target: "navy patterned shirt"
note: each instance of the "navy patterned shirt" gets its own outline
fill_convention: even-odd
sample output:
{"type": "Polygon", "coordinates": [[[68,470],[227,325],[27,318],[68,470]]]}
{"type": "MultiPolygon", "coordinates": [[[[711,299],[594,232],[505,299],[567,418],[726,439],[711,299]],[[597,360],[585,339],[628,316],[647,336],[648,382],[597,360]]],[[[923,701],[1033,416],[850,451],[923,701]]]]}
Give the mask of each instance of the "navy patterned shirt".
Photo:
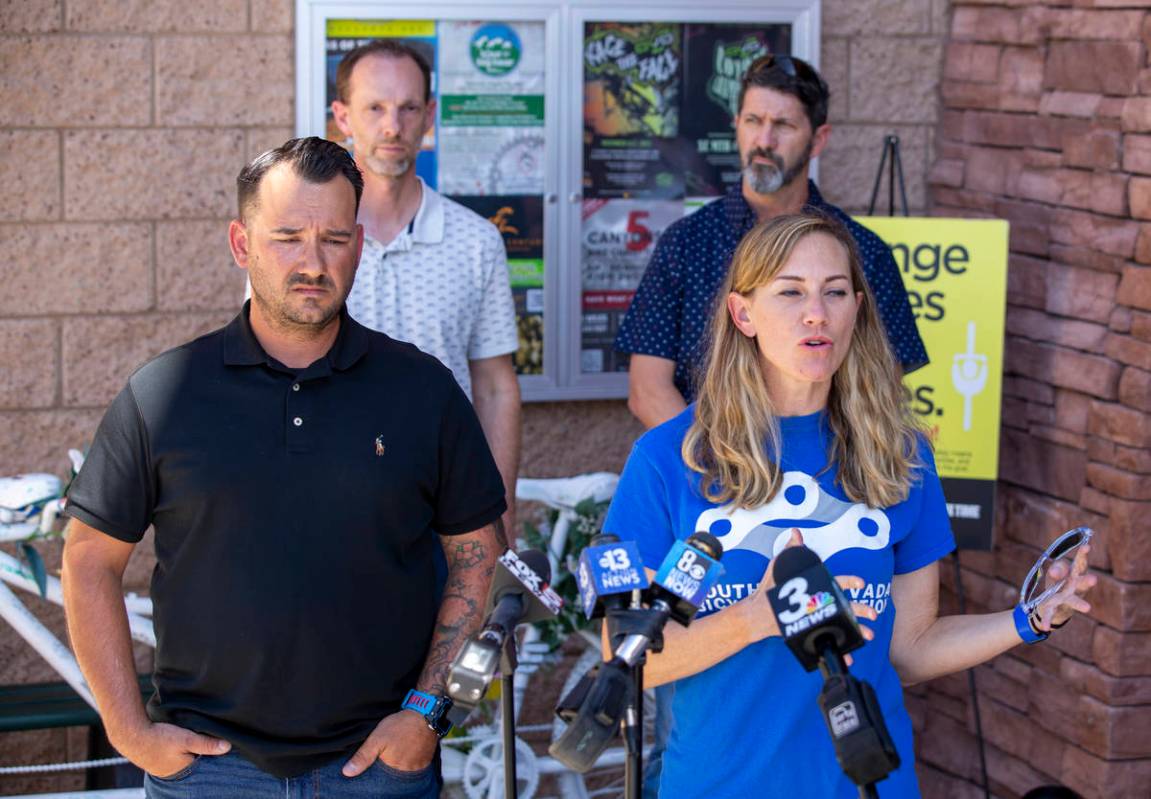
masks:
{"type": "MultiPolygon", "coordinates": [[[[675,361],[674,384],[688,402],[694,401],[696,380],[706,354],[703,344],[709,323],[716,306],[718,292],[738,243],[758,222],[755,213],[742,194],[742,184],[735,185],[726,194],[669,227],[659,241],[613,345],[618,351],[656,356],[675,361]]],[[[818,210],[837,219],[847,227],[857,244],[865,276],[872,291],[891,344],[905,372],[911,372],[929,361],[896,263],[887,245],[875,234],[823,199],[813,181],[808,183],[809,195],[805,210],[818,210]]]]}

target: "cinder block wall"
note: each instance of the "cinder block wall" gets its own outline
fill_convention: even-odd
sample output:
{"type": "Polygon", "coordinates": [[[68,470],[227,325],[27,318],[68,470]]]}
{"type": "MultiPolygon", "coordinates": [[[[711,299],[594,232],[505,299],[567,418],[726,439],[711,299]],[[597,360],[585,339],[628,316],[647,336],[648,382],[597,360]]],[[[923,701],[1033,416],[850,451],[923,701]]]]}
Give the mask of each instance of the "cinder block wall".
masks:
{"type": "MultiPolygon", "coordinates": [[[[243,275],[232,266],[226,243],[226,220],[233,214],[235,174],[249,157],[290,137],[293,123],[294,67],[291,0],[0,0],[0,259],[4,286],[0,299],[0,474],[37,470],[63,473],[67,467],[66,449],[90,440],[103,409],[137,365],[164,349],[222,324],[234,314],[243,292],[243,275]]],[[[86,756],[86,740],[82,729],[0,734],[0,765],[52,762],[86,756]]],[[[0,623],[0,684],[58,679],[21,640],[0,623]]],[[[82,773],[0,778],[0,794],[83,787],[82,773]]],[[[133,563],[128,579],[135,588],[146,588],[151,566],[147,556],[133,563]]],[[[62,633],[61,613],[35,605],[52,629],[62,633]]],[[[58,559],[58,547],[45,546],[50,566],[58,559]]]]}
{"type": "MultiPolygon", "coordinates": [[[[292,136],[294,92],[293,1],[279,0],[0,0],[0,245],[0,427],[0,474],[37,470],[64,473],[67,449],[89,440],[105,406],[137,364],[168,347],[224,323],[237,309],[244,279],[228,256],[225,233],[233,204],[235,174],[249,157],[292,136]]],[[[833,144],[822,160],[823,186],[829,198],[856,212],[865,209],[885,134],[901,135],[910,202],[915,212],[928,208],[927,171],[936,158],[933,132],[940,117],[937,95],[947,23],[947,0],[823,0],[822,67],[832,87],[833,144]]],[[[535,404],[525,408],[523,474],[546,477],[621,467],[639,429],[621,401],[535,404]]],[[[0,766],[83,757],[87,750],[82,730],[0,735],[0,766]]],[[[54,674],[10,631],[0,628],[0,684],[55,679],[54,674]]],[[[77,775],[0,778],[0,794],[80,788],[77,775]]],[[[152,565],[147,556],[131,564],[130,585],[145,588],[152,565]]],[[[36,606],[53,629],[63,631],[59,613],[36,606]]],[[[45,553],[53,566],[59,554],[49,545],[45,553]]]]}
{"type": "MultiPolygon", "coordinates": [[[[929,194],[936,215],[1001,217],[1011,220],[1007,352],[997,548],[990,554],[963,553],[963,584],[976,610],[1008,608],[1023,574],[1045,544],[1066,528],[1087,523],[1098,532],[1091,563],[1101,574],[1090,617],[1077,619],[1042,646],[1021,648],[977,670],[991,782],[997,795],[1016,796],[1037,785],[1062,782],[1090,797],[1143,797],[1151,790],[1151,452],[1151,226],[1151,71],[1151,4],[1143,0],[1085,0],[1035,3],[955,0],[941,88],[942,108],[929,194]]],[[[976,797],[977,758],[965,678],[959,676],[931,683],[915,700],[926,796],[976,797]]],[[[945,564],[945,580],[954,587],[950,564],[945,564]]]]}

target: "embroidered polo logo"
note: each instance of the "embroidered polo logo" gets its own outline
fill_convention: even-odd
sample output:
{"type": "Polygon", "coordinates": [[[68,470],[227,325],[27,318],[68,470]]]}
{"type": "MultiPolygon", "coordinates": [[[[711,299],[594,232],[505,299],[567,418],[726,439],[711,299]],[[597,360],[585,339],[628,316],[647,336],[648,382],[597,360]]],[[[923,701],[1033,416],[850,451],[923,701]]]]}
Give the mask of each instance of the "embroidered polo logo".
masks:
{"type": "Polygon", "coordinates": [[[385,446],[383,442],[383,438],[382,434],[375,437],[375,455],[378,457],[384,455],[385,451],[385,446]]]}

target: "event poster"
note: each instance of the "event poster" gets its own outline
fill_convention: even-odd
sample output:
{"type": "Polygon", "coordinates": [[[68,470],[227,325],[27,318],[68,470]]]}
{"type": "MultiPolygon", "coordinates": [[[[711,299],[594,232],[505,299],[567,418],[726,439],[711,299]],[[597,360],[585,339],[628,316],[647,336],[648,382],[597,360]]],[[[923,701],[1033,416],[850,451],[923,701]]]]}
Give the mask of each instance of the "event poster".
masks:
{"type": "Polygon", "coordinates": [[[752,61],[765,53],[790,51],[792,31],[790,24],[710,23],[641,23],[587,22],[584,29],[583,64],[583,210],[580,235],[582,271],[580,369],[583,374],[626,371],[629,359],[613,349],[614,338],[658,239],[670,224],[715,198],[740,181],[741,169],[733,125],[741,78],[752,61]]]}
{"type": "Polygon", "coordinates": [[[545,114],[545,27],[543,22],[473,22],[447,21],[439,23],[440,63],[439,123],[442,130],[439,155],[441,191],[450,195],[543,195],[546,165],[544,132],[545,114]]]}
{"type": "Polygon", "coordinates": [[[581,306],[581,372],[586,373],[624,371],[627,367],[627,355],[614,351],[613,342],[642,275],[663,232],[683,214],[683,201],[584,199],[582,206],[581,262],[583,266],[581,306]]]}
{"type": "Polygon", "coordinates": [[[684,26],[685,50],[684,75],[685,97],[690,99],[691,112],[684,114],[681,123],[681,136],[694,156],[685,177],[685,191],[688,197],[712,197],[720,195],[740,181],[741,166],[733,128],[742,77],[755,59],[767,53],[789,52],[792,29],[787,24],[759,25],[733,23],[729,24],[689,24],[684,26]]]}
{"type": "Polygon", "coordinates": [[[503,237],[508,253],[509,276],[516,305],[520,347],[514,357],[518,374],[543,374],[544,270],[543,198],[546,174],[545,107],[545,23],[541,21],[377,20],[332,20],[327,21],[327,136],[351,147],[332,120],[330,106],[336,95],[336,70],[345,53],[377,38],[396,38],[418,49],[432,65],[432,92],[437,104],[436,119],[416,160],[417,173],[428,185],[492,221],[503,237]]]}
{"type": "Polygon", "coordinates": [[[620,23],[586,22],[583,55],[584,95],[583,110],[584,196],[590,198],[683,198],[682,166],[677,161],[682,80],[682,25],[669,23],[620,23]]]}
{"type": "Polygon", "coordinates": [[[904,381],[914,410],[929,431],[957,542],[961,548],[990,549],[992,545],[1003,369],[1008,249],[1008,223],[1003,220],[981,220],[892,217],[870,217],[857,220],[878,233],[891,248],[902,275],[931,363],[907,376],[904,381]]]}

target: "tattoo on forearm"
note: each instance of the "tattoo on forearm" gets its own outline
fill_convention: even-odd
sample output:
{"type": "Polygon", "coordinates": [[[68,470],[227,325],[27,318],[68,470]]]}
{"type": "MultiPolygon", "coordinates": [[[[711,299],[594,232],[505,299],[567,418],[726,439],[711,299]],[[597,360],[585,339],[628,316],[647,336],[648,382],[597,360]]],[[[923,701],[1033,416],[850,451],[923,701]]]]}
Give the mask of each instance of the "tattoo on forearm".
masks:
{"type": "Polygon", "coordinates": [[[468,586],[463,580],[452,579],[446,587],[439,615],[423,673],[425,683],[432,692],[442,692],[445,688],[451,663],[464,639],[476,631],[481,623],[482,605],[467,590],[468,586]]]}
{"type": "Polygon", "coordinates": [[[480,564],[486,559],[486,549],[481,542],[469,541],[455,544],[449,562],[449,567],[460,568],[470,568],[480,564]]]}
{"type": "Polygon", "coordinates": [[[483,607],[495,569],[498,555],[506,548],[501,526],[497,521],[493,526],[496,540],[494,548],[490,539],[486,541],[470,538],[465,541],[453,542],[446,550],[449,572],[436,624],[420,681],[421,689],[434,692],[444,692],[451,663],[465,639],[478,631],[483,621],[483,607]]]}

